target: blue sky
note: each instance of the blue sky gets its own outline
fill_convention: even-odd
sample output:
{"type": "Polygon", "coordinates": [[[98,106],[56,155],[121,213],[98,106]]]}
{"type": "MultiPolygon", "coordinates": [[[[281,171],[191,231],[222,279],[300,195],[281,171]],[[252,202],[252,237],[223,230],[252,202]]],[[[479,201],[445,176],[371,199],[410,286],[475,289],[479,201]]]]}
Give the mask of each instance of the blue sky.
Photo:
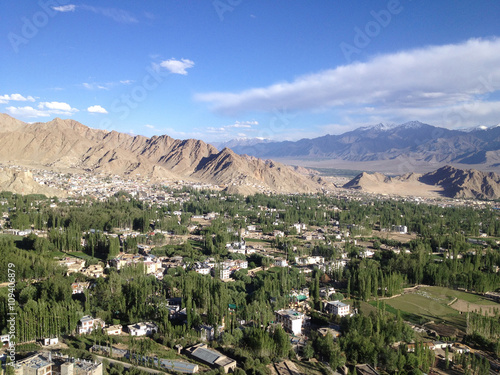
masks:
{"type": "Polygon", "coordinates": [[[500,124],[500,2],[480,0],[472,2],[451,0],[435,1],[399,0],[380,1],[218,0],[195,1],[152,0],[132,1],[20,0],[0,3],[0,111],[27,122],[48,121],[55,117],[75,119],[91,127],[145,135],[167,134],[175,138],[195,138],[211,141],[259,137],[281,140],[337,134],[362,126],[379,123],[400,123],[415,120],[450,128],[500,124]]]}

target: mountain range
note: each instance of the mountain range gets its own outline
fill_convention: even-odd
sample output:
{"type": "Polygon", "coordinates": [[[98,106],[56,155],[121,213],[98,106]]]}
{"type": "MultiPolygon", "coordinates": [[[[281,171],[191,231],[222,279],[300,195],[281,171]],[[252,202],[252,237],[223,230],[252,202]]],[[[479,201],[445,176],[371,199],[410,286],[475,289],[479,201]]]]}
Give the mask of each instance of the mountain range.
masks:
{"type": "Polygon", "coordinates": [[[355,189],[371,193],[420,196],[434,197],[443,196],[454,198],[476,198],[489,200],[494,199],[500,199],[500,175],[493,172],[484,172],[476,170],[470,170],[458,169],[451,166],[444,166],[432,172],[424,174],[410,173],[398,176],[391,177],[378,173],[369,173],[363,172],[347,183],[343,187],[349,189],[355,189]]]}
{"type": "Polygon", "coordinates": [[[395,126],[389,126],[382,124],[360,128],[338,135],[327,135],[311,139],[302,139],[294,142],[290,141],[258,143],[249,145],[241,144],[233,144],[233,150],[239,154],[247,154],[255,157],[305,161],[312,160],[336,160],[354,162],[368,162],[377,161],[395,165],[397,161],[403,160],[410,161],[410,164],[428,164],[436,168],[447,164],[460,165],[474,165],[481,169],[487,168],[495,170],[500,167],[500,126],[488,127],[483,126],[468,130],[452,130],[425,124],[417,121],[413,121],[395,126]]]}
{"type": "MultiPolygon", "coordinates": [[[[0,161],[1,165],[46,169],[63,172],[83,172],[122,176],[133,179],[148,179],[153,183],[167,183],[181,180],[196,183],[207,183],[221,186],[231,193],[250,194],[260,191],[275,193],[311,193],[335,189],[334,185],[321,177],[318,172],[301,167],[292,167],[270,160],[263,160],[249,155],[239,155],[226,147],[219,151],[214,146],[196,139],[178,140],[165,135],[148,137],[90,128],[76,121],[57,118],[45,123],[26,123],[0,113],[0,161]]],[[[391,162],[400,157],[410,157],[437,160],[442,164],[449,160],[460,163],[475,163],[479,165],[499,166],[500,127],[462,131],[439,128],[417,122],[412,122],[392,127],[383,125],[361,128],[339,136],[328,136],[292,142],[261,143],[235,147],[239,152],[246,147],[255,154],[310,157],[341,158],[365,162],[379,158],[391,162]]],[[[381,174],[361,173],[343,187],[385,194],[436,195],[465,198],[500,199],[500,175],[491,172],[445,166],[426,174],[408,173],[393,177],[381,174]]],[[[21,169],[0,168],[0,189],[24,193],[40,193],[48,195],[63,195],[35,182],[30,173],[21,169]]]]}
{"type": "Polygon", "coordinates": [[[320,191],[324,188],[326,183],[316,176],[305,173],[301,170],[268,160],[263,160],[248,156],[239,156],[228,148],[219,151],[211,145],[199,140],[177,140],[165,135],[152,137],[134,136],[118,132],[90,128],[76,121],[57,118],[49,122],[28,124],[4,114],[0,114],[0,160],[3,164],[25,166],[35,168],[48,168],[61,171],[86,171],[134,177],[146,177],[154,181],[169,181],[180,180],[209,183],[224,186],[228,191],[245,194],[251,194],[258,191],[281,192],[299,192],[304,193],[320,191]]]}

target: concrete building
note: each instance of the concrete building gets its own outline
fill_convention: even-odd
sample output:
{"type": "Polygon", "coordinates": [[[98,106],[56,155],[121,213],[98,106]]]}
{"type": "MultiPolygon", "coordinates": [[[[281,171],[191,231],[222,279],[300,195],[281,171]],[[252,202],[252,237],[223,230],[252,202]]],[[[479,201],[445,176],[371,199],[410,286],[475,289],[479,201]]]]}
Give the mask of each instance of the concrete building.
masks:
{"type": "Polygon", "coordinates": [[[332,287],[323,287],[325,288],[321,288],[319,293],[320,295],[320,297],[328,299],[331,295],[336,293],[335,289],[332,287]]]}
{"type": "Polygon", "coordinates": [[[408,230],[406,225],[393,225],[392,227],[392,231],[394,232],[398,232],[404,234],[406,234],[408,230]]]}
{"type": "Polygon", "coordinates": [[[52,375],[52,370],[53,362],[49,357],[39,353],[17,362],[14,367],[16,375],[52,375]]]}
{"type": "Polygon", "coordinates": [[[89,277],[96,278],[103,277],[104,273],[104,269],[102,265],[98,264],[96,265],[90,265],[85,269],[81,272],[85,275],[89,277]]]}
{"type": "Polygon", "coordinates": [[[128,325],[127,328],[129,332],[132,336],[142,336],[151,335],[159,330],[155,323],[149,322],[140,322],[142,323],[131,324],[133,325],[128,325]]]}
{"type": "Polygon", "coordinates": [[[326,312],[335,315],[342,316],[340,317],[346,316],[350,314],[350,305],[343,303],[339,301],[335,301],[331,302],[327,302],[324,307],[326,312]]]}
{"type": "Polygon", "coordinates": [[[295,335],[300,335],[305,321],[305,315],[302,313],[295,310],[289,309],[284,310],[280,310],[275,312],[276,320],[277,323],[281,323],[286,331],[291,333],[295,335]]]}
{"type": "Polygon", "coordinates": [[[288,267],[288,263],[286,259],[282,258],[276,258],[274,263],[276,267],[288,267]]]}
{"type": "Polygon", "coordinates": [[[86,291],[85,290],[89,288],[90,284],[90,282],[76,282],[71,284],[72,290],[72,294],[82,294],[86,291]]]}
{"type": "Polygon", "coordinates": [[[48,353],[38,353],[23,360],[16,362],[15,368],[15,375],[103,375],[103,368],[102,363],[78,359],[55,355],[54,357],[50,352],[48,353]]]}
{"type": "Polygon", "coordinates": [[[81,334],[86,334],[91,332],[98,327],[104,328],[105,324],[102,320],[103,319],[95,318],[95,320],[92,316],[88,315],[81,318],[78,324],[78,333],[81,334]]]}
{"type": "Polygon", "coordinates": [[[58,344],[58,338],[56,337],[54,338],[44,338],[43,341],[43,345],[46,346],[54,345],[58,344]]]}
{"type": "Polygon", "coordinates": [[[113,325],[106,328],[104,328],[104,332],[108,335],[120,335],[122,332],[122,325],[118,324],[119,325],[113,325]]]}
{"type": "Polygon", "coordinates": [[[208,348],[207,344],[200,343],[185,350],[194,358],[209,365],[214,368],[222,368],[226,374],[235,370],[237,363],[236,361],[222,354],[215,350],[208,348]]]}

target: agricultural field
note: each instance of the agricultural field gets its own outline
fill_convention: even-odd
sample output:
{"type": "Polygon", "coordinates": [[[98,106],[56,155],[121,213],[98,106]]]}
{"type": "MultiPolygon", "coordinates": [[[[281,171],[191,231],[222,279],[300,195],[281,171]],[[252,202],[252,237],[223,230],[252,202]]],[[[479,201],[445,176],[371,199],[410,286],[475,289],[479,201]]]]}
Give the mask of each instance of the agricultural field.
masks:
{"type": "Polygon", "coordinates": [[[438,324],[443,323],[465,331],[466,327],[466,312],[477,312],[481,311],[485,314],[493,315],[496,310],[500,311],[500,305],[481,296],[473,294],[441,287],[420,287],[393,298],[384,300],[386,307],[386,311],[395,313],[400,310],[403,318],[419,324],[427,323],[432,321],[438,324]]]}

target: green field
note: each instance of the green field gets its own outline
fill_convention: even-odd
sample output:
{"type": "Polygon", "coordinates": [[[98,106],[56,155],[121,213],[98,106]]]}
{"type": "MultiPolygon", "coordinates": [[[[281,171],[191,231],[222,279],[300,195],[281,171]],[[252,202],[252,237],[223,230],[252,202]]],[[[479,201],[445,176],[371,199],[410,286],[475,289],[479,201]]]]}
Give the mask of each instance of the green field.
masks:
{"type": "MultiPolygon", "coordinates": [[[[417,290],[391,299],[382,300],[378,303],[385,303],[385,311],[396,314],[399,309],[403,319],[419,324],[433,321],[437,324],[442,323],[464,330],[466,327],[466,315],[449,306],[455,306],[460,303],[491,308],[500,305],[481,296],[465,292],[442,287],[421,287],[417,290]]],[[[370,305],[375,308],[378,304],[373,300],[370,305]]]]}
{"type": "Polygon", "coordinates": [[[58,250],[57,250],[50,252],[50,256],[56,258],[63,258],[68,256],[68,254],[58,250]]]}
{"type": "Polygon", "coordinates": [[[480,295],[469,293],[463,291],[455,290],[443,287],[423,287],[416,293],[418,294],[432,299],[441,303],[448,303],[452,302],[456,298],[468,302],[483,305],[499,305],[491,300],[485,298],[480,295]]]}
{"type": "Polygon", "coordinates": [[[80,251],[74,251],[65,253],[67,255],[65,256],[80,258],[85,260],[89,260],[102,261],[101,259],[94,257],[91,256],[80,251]]]}
{"type": "MultiPolygon", "coordinates": [[[[463,330],[465,329],[465,315],[461,314],[447,305],[450,301],[434,298],[430,295],[426,296],[418,294],[405,294],[405,295],[384,301],[390,306],[405,313],[410,320],[418,323],[422,323],[422,320],[427,321],[433,321],[436,323],[443,323],[452,325],[463,330]]],[[[402,317],[406,317],[404,313],[402,317]]]]}
{"type": "Polygon", "coordinates": [[[0,233],[0,237],[1,236],[4,238],[8,238],[13,240],[14,241],[23,241],[21,240],[25,237],[16,235],[0,233]]]}

